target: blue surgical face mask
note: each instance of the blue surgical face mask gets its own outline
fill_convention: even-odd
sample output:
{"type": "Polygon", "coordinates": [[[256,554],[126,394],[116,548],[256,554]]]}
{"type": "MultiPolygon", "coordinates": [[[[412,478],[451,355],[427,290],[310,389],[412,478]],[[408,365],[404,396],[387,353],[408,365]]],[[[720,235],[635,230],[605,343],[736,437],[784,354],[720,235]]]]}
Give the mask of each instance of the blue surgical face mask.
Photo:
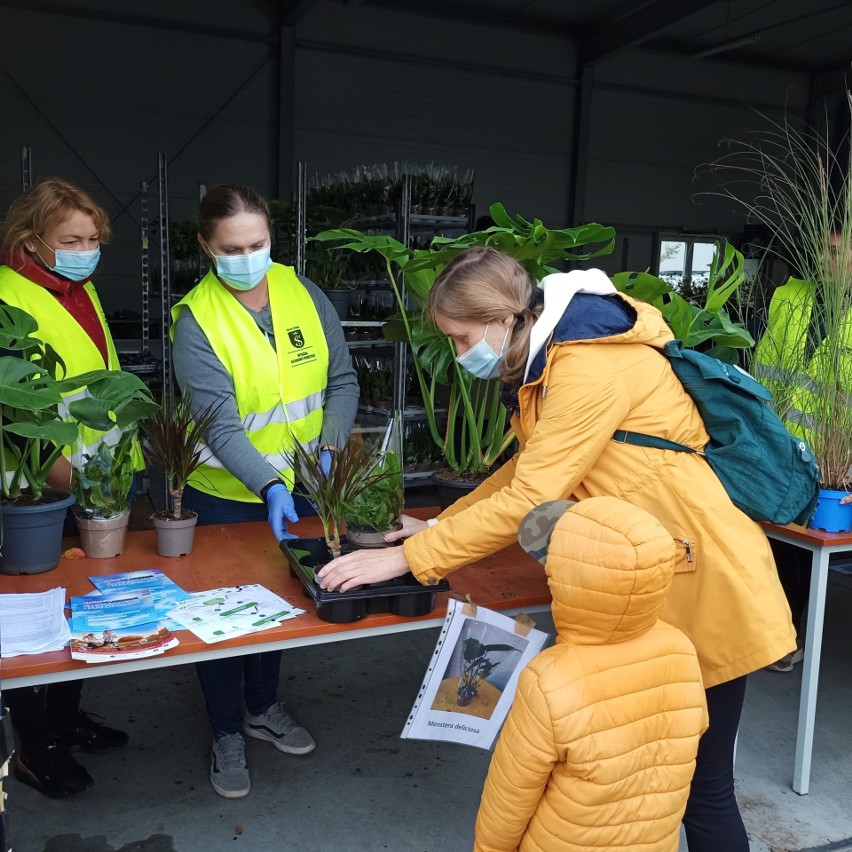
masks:
{"type": "Polygon", "coordinates": [[[253,289],[260,284],[273,264],[270,257],[271,246],[267,246],[249,254],[225,255],[214,255],[217,275],[230,286],[238,290],[245,291],[253,289]]]}
{"type": "MultiPolygon", "coordinates": [[[[79,251],[59,249],[51,249],[55,255],[55,265],[48,267],[54,272],[72,281],[86,281],[91,277],[100,260],[100,248],[91,250],[79,251]]],[[[42,243],[49,248],[43,239],[39,237],[42,243]]]]}
{"type": "Polygon", "coordinates": [[[484,336],[481,340],[461,355],[456,358],[458,364],[478,378],[483,379],[494,379],[499,375],[501,363],[510,329],[506,329],[500,353],[495,352],[486,339],[489,323],[486,327],[484,336]]]}

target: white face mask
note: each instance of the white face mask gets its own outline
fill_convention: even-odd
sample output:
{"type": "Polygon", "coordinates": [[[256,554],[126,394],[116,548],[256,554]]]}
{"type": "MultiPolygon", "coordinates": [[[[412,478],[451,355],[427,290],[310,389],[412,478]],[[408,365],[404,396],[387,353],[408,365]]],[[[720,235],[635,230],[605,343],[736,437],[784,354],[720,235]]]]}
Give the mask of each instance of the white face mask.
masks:
{"type": "Polygon", "coordinates": [[[267,246],[248,254],[226,255],[213,255],[216,266],[216,274],[229,285],[235,289],[245,291],[253,289],[259,285],[273,264],[270,257],[271,246],[267,246]]]}
{"type": "Polygon", "coordinates": [[[483,338],[464,353],[456,358],[457,363],[475,376],[482,379],[492,379],[498,377],[501,363],[510,331],[510,327],[506,329],[500,353],[495,352],[486,339],[490,322],[486,327],[483,338]]]}

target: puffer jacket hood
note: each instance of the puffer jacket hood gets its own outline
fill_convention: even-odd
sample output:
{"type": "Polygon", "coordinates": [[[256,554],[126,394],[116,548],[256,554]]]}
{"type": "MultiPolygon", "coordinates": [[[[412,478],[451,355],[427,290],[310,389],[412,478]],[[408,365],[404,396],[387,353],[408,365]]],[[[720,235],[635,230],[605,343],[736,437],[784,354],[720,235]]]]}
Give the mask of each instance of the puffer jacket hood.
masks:
{"type": "Polygon", "coordinates": [[[624,642],[640,636],[652,627],[661,613],[674,573],[675,547],[672,537],[653,516],[646,511],[614,497],[603,496],[582,500],[564,513],[557,523],[550,538],[546,567],[552,599],[552,611],[559,641],[574,644],[603,644],[624,642]]]}

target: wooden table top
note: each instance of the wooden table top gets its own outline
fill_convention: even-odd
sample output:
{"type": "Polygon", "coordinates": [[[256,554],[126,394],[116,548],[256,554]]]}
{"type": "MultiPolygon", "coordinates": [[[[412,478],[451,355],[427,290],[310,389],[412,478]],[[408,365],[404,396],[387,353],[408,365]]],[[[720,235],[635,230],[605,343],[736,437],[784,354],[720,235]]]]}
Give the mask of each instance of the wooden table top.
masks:
{"type": "Polygon", "coordinates": [[[783,533],[791,537],[814,545],[835,546],[852,545],[852,532],[846,532],[834,533],[810,528],[795,524],[782,525],[769,523],[760,524],[765,530],[783,533]]]}
{"type": "MultiPolygon", "coordinates": [[[[193,553],[173,560],[156,555],[154,530],[128,533],[125,552],[119,557],[104,559],[61,559],[58,568],[41,574],[12,576],[0,575],[0,592],[39,592],[62,586],[70,597],[93,592],[90,576],[157,568],[185,590],[190,592],[249,583],[259,583],[307,612],[269,630],[209,645],[187,630],[176,632],[181,644],[160,657],[137,660],[143,668],[147,659],[168,659],[178,664],[182,655],[339,633],[339,638],[354,638],[358,631],[409,622],[432,621],[444,615],[448,594],[469,595],[476,604],[496,610],[546,606],[551,602],[544,569],[516,544],[449,575],[450,593],[437,593],[433,613],[416,618],[404,618],[385,613],[373,614],[360,621],[343,624],[330,623],[317,618],[314,601],[304,595],[300,581],[290,576],[288,565],[264,522],[197,527],[193,553]]],[[[108,669],[113,663],[90,664],[71,660],[69,648],[59,651],[0,660],[0,675],[3,679],[93,668],[108,669]]],[[[306,518],[291,528],[304,538],[323,534],[317,518],[306,518]]],[[[410,513],[424,518],[436,515],[436,509],[413,509],[410,513]]],[[[63,549],[77,545],[74,538],[63,541],[63,549]]]]}

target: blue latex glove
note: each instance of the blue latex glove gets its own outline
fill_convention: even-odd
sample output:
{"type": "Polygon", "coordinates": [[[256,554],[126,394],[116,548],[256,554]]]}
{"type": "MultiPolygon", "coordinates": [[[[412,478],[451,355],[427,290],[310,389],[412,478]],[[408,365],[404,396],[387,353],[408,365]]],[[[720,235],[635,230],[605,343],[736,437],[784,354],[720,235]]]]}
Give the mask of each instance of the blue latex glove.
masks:
{"type": "Polygon", "coordinates": [[[321,451],[319,457],[319,464],[321,469],[326,476],[328,476],[330,470],[332,458],[332,451],[326,449],[321,451]]]}
{"type": "Polygon", "coordinates": [[[287,532],[287,520],[294,523],[300,520],[295,510],[293,498],[290,492],[283,483],[276,483],[270,487],[266,493],[266,499],[268,507],[268,522],[277,541],[296,539],[297,535],[287,532]]]}

